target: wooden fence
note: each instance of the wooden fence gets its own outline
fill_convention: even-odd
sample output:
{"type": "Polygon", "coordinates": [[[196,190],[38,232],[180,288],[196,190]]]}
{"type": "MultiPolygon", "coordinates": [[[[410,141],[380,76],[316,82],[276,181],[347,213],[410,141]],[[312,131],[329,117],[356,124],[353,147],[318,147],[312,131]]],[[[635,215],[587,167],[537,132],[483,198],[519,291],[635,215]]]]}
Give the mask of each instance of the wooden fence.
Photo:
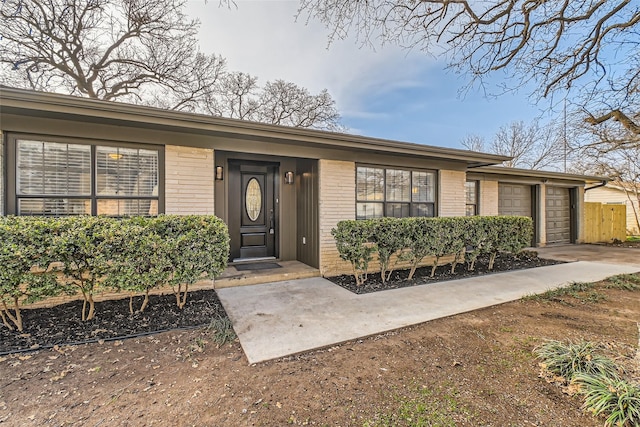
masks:
{"type": "Polygon", "coordinates": [[[584,243],[611,242],[615,240],[625,241],[626,237],[626,206],[622,204],[605,204],[594,202],[585,202],[584,215],[585,224],[584,243]]]}

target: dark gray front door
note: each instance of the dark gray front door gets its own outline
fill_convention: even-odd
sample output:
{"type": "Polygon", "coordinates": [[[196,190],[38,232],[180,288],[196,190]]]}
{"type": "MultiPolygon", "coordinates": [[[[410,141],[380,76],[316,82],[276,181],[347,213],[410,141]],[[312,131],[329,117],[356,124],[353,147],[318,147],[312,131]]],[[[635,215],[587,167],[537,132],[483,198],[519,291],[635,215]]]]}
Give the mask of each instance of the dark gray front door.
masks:
{"type": "Polygon", "coordinates": [[[231,260],[276,257],[277,220],[276,215],[276,181],[278,165],[273,164],[230,161],[229,168],[229,229],[231,241],[231,260]]]}

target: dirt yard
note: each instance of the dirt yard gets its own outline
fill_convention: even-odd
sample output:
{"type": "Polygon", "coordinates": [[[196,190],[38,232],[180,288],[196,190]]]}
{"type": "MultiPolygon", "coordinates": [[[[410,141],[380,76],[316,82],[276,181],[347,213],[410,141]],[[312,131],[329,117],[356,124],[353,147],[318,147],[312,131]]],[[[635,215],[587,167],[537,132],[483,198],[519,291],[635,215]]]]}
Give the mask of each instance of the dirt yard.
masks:
{"type": "MultiPolygon", "coordinates": [[[[0,426],[139,426],[160,425],[183,426],[266,426],[297,425],[344,426],[405,425],[450,426],[600,426],[604,422],[581,411],[579,398],[566,395],[558,386],[539,378],[539,368],[531,350],[546,339],[585,339],[604,343],[619,363],[629,364],[639,339],[636,324],[640,319],[640,291],[613,290],[602,285],[566,296],[535,298],[496,306],[280,360],[249,366],[237,341],[217,349],[207,329],[164,333],[137,339],[58,348],[0,358],[0,426]]],[[[640,380],[637,369],[627,374],[640,380]]]]}

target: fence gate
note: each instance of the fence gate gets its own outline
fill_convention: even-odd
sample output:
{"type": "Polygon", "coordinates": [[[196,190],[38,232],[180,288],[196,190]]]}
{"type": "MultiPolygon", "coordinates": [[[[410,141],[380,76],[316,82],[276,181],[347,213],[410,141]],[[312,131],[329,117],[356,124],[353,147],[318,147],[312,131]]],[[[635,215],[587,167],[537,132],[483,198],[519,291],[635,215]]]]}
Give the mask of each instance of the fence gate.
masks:
{"type": "Polygon", "coordinates": [[[584,207],[585,216],[585,228],[584,243],[611,242],[615,240],[625,241],[626,237],[626,206],[623,204],[605,204],[594,202],[584,202],[585,208],[584,207]]]}

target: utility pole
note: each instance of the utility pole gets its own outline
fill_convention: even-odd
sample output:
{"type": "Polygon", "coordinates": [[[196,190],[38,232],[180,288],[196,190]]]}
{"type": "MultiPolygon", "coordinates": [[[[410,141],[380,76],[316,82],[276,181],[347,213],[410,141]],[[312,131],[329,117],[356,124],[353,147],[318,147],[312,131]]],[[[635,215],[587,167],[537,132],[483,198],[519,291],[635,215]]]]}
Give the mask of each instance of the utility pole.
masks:
{"type": "Polygon", "coordinates": [[[567,127],[566,106],[566,97],[564,98],[563,119],[563,140],[564,160],[564,168],[563,170],[565,174],[567,171],[567,127]]]}

